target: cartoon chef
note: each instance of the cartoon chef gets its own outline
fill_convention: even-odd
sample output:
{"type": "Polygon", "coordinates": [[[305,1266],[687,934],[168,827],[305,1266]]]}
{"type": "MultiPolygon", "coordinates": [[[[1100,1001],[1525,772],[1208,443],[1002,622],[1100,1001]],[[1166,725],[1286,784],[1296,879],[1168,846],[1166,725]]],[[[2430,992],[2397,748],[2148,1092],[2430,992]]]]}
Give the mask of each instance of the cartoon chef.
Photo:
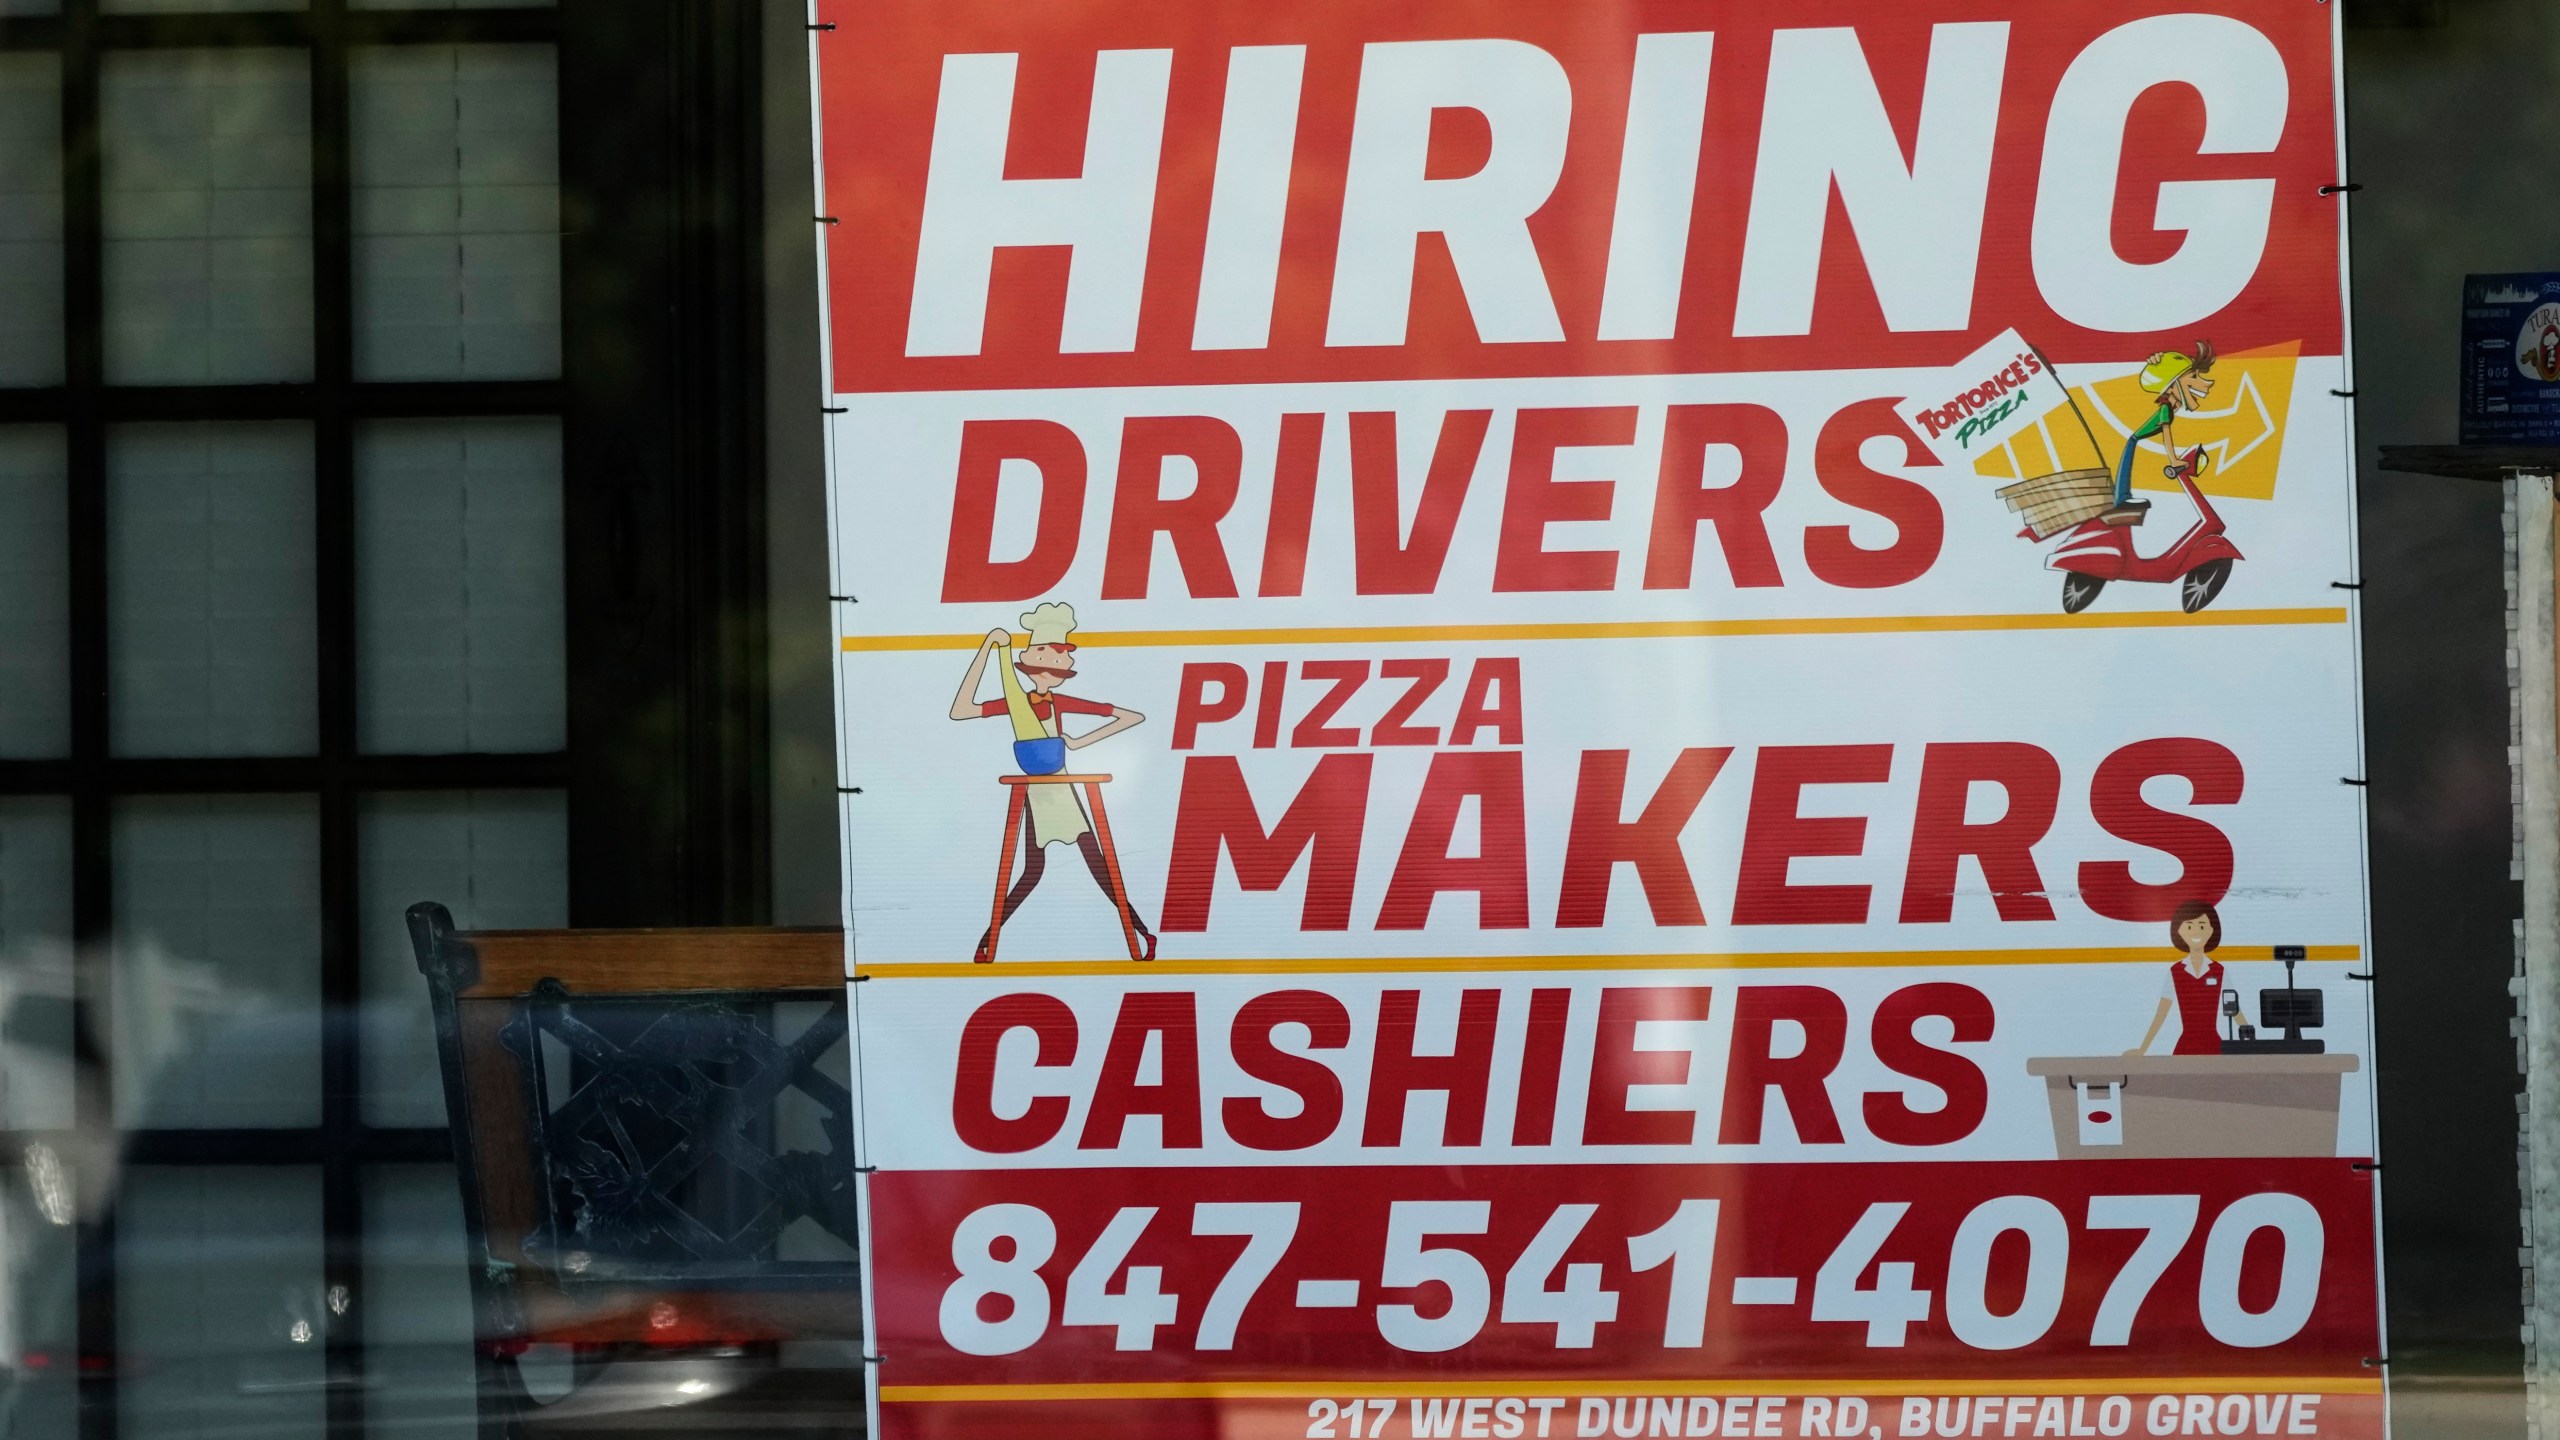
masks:
{"type": "MultiPolygon", "coordinates": [[[[2181,1028],[2171,1053],[2182,1055],[2219,1055],[2221,1042],[2216,1028],[2226,1002],[2224,965],[2211,957],[2223,938],[2217,910],[2210,904],[2192,901],[2179,905],[2169,924],[2170,941],[2181,957],[2170,966],[2153,1017],[2140,1045],[2126,1052],[2129,1056],[2148,1052],[2174,1007],[2181,1028]]],[[[2231,992],[2233,1012],[2251,1024],[2236,990],[2231,992]]]]}
{"type": "MultiPolygon", "coordinates": [[[[955,721],[1010,715],[1019,739],[1051,738],[1070,750],[1080,749],[1140,724],[1145,717],[1135,710],[1065,694],[1058,687],[1075,675],[1074,612],[1068,603],[1046,602],[1020,617],[1029,639],[1009,674],[1000,672],[1003,694],[983,702],[977,698],[990,658],[1011,649],[1012,633],[1001,627],[991,630],[973,658],[949,711],[955,721]],[[1106,722],[1080,733],[1069,733],[1062,723],[1067,715],[1099,717],[1106,722]]],[[[1003,901],[1002,918],[1008,922],[1043,878],[1047,846],[1069,842],[1077,847],[1096,883],[1114,900],[1143,942],[1145,959],[1154,960],[1158,940],[1113,881],[1098,838],[1071,784],[1027,786],[1028,816],[1022,870],[1003,901]]],[[[978,941],[976,959],[989,959],[992,929],[978,941]]]]}

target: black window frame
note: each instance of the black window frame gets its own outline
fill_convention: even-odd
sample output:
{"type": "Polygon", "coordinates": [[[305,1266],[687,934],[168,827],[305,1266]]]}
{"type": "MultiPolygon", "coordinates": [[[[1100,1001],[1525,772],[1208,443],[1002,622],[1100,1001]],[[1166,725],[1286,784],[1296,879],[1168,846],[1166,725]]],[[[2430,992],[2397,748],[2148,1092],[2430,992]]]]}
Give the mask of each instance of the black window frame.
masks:
{"type": "MultiPolygon", "coordinates": [[[[0,52],[53,52],[60,62],[65,380],[55,387],[0,389],[0,425],[53,426],[66,438],[71,746],[64,759],[0,760],[0,796],[67,799],[71,813],[76,1093],[72,1130],[0,1135],[9,1162],[40,1141],[67,1157],[112,1153],[125,1165],[307,1166],[320,1176],[325,1287],[352,1300],[326,1333],[326,1424],[331,1437],[365,1434],[364,1181],[372,1166],[450,1162],[446,1130],[368,1126],[361,1111],[362,907],[447,897],[361,895],[358,814],[368,794],[542,789],[568,795],[571,923],[581,925],[757,924],[770,915],[765,683],[760,7],[723,0],[582,0],[512,9],[356,10],[345,0],[310,0],[308,9],[203,14],[107,14],[100,0],[62,0],[60,15],[0,18],[0,52]],[[100,79],[105,55],[130,49],[301,48],[311,57],[314,369],[307,383],[113,386],[105,381],[100,79]],[[554,46],[559,78],[563,365],[559,380],[371,382],[355,378],[350,63],[358,46],[531,42],[554,46]],[[561,420],[568,745],[548,754],[369,755],[358,745],[355,506],[357,428],[374,419],[532,417],[561,420]],[[117,1129],[106,1023],[113,916],[112,825],[120,798],[193,794],[296,794],[315,798],[320,832],[321,1123],[309,1129],[117,1129]],[[110,427],[139,421],[302,421],[313,432],[319,751],[306,757],[116,757],[109,730],[107,447],[110,427]]],[[[79,1427],[83,1440],[119,1435],[116,1220],[113,1199],[77,1218],[79,1427]]]]}

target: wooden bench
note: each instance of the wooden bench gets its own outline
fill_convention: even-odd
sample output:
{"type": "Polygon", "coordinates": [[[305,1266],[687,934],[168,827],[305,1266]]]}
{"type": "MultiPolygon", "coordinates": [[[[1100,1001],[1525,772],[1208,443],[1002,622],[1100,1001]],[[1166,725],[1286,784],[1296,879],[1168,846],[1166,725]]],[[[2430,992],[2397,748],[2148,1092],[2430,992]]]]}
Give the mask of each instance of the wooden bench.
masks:
{"type": "MultiPolygon", "coordinates": [[[[581,1384],[622,1360],[713,1355],[770,1364],[782,1341],[861,1339],[851,1102],[846,1077],[822,1064],[847,1035],[843,937],[835,930],[456,931],[444,906],[425,902],[406,912],[419,967],[428,983],[469,1242],[483,1434],[512,1435],[566,1401],[536,1402],[518,1369],[529,1345],[574,1346],[581,1384]],[[780,1259],[793,1247],[835,1250],[836,1258],[780,1259]]],[[[859,1369],[830,1376],[829,1421],[851,1433],[862,1425],[859,1369]]]]}

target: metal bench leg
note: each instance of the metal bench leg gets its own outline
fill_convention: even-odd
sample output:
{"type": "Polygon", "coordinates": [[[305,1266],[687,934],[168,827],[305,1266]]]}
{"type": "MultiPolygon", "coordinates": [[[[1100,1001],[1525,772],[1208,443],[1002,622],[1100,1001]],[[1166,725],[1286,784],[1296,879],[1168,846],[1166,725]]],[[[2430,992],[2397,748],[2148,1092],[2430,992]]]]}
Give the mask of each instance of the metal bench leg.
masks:
{"type": "Polygon", "coordinates": [[[1099,783],[1088,782],[1081,787],[1087,796],[1096,833],[1120,919],[1130,959],[1137,962],[1144,953],[1136,931],[1133,910],[1127,894],[1112,839],[1099,783]]]}

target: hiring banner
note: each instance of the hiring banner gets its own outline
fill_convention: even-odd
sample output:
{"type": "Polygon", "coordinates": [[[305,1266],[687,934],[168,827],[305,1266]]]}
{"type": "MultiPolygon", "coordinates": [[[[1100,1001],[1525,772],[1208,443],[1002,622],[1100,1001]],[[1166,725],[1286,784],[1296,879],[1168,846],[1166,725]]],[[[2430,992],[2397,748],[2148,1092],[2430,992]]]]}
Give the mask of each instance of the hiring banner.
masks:
{"type": "Polygon", "coordinates": [[[816,10],[843,834],[876,1433],[886,1437],[1932,1437],[2381,1436],[2383,1409],[2351,487],[2334,6],[2196,3],[1434,4],[820,0],[816,10]]]}

